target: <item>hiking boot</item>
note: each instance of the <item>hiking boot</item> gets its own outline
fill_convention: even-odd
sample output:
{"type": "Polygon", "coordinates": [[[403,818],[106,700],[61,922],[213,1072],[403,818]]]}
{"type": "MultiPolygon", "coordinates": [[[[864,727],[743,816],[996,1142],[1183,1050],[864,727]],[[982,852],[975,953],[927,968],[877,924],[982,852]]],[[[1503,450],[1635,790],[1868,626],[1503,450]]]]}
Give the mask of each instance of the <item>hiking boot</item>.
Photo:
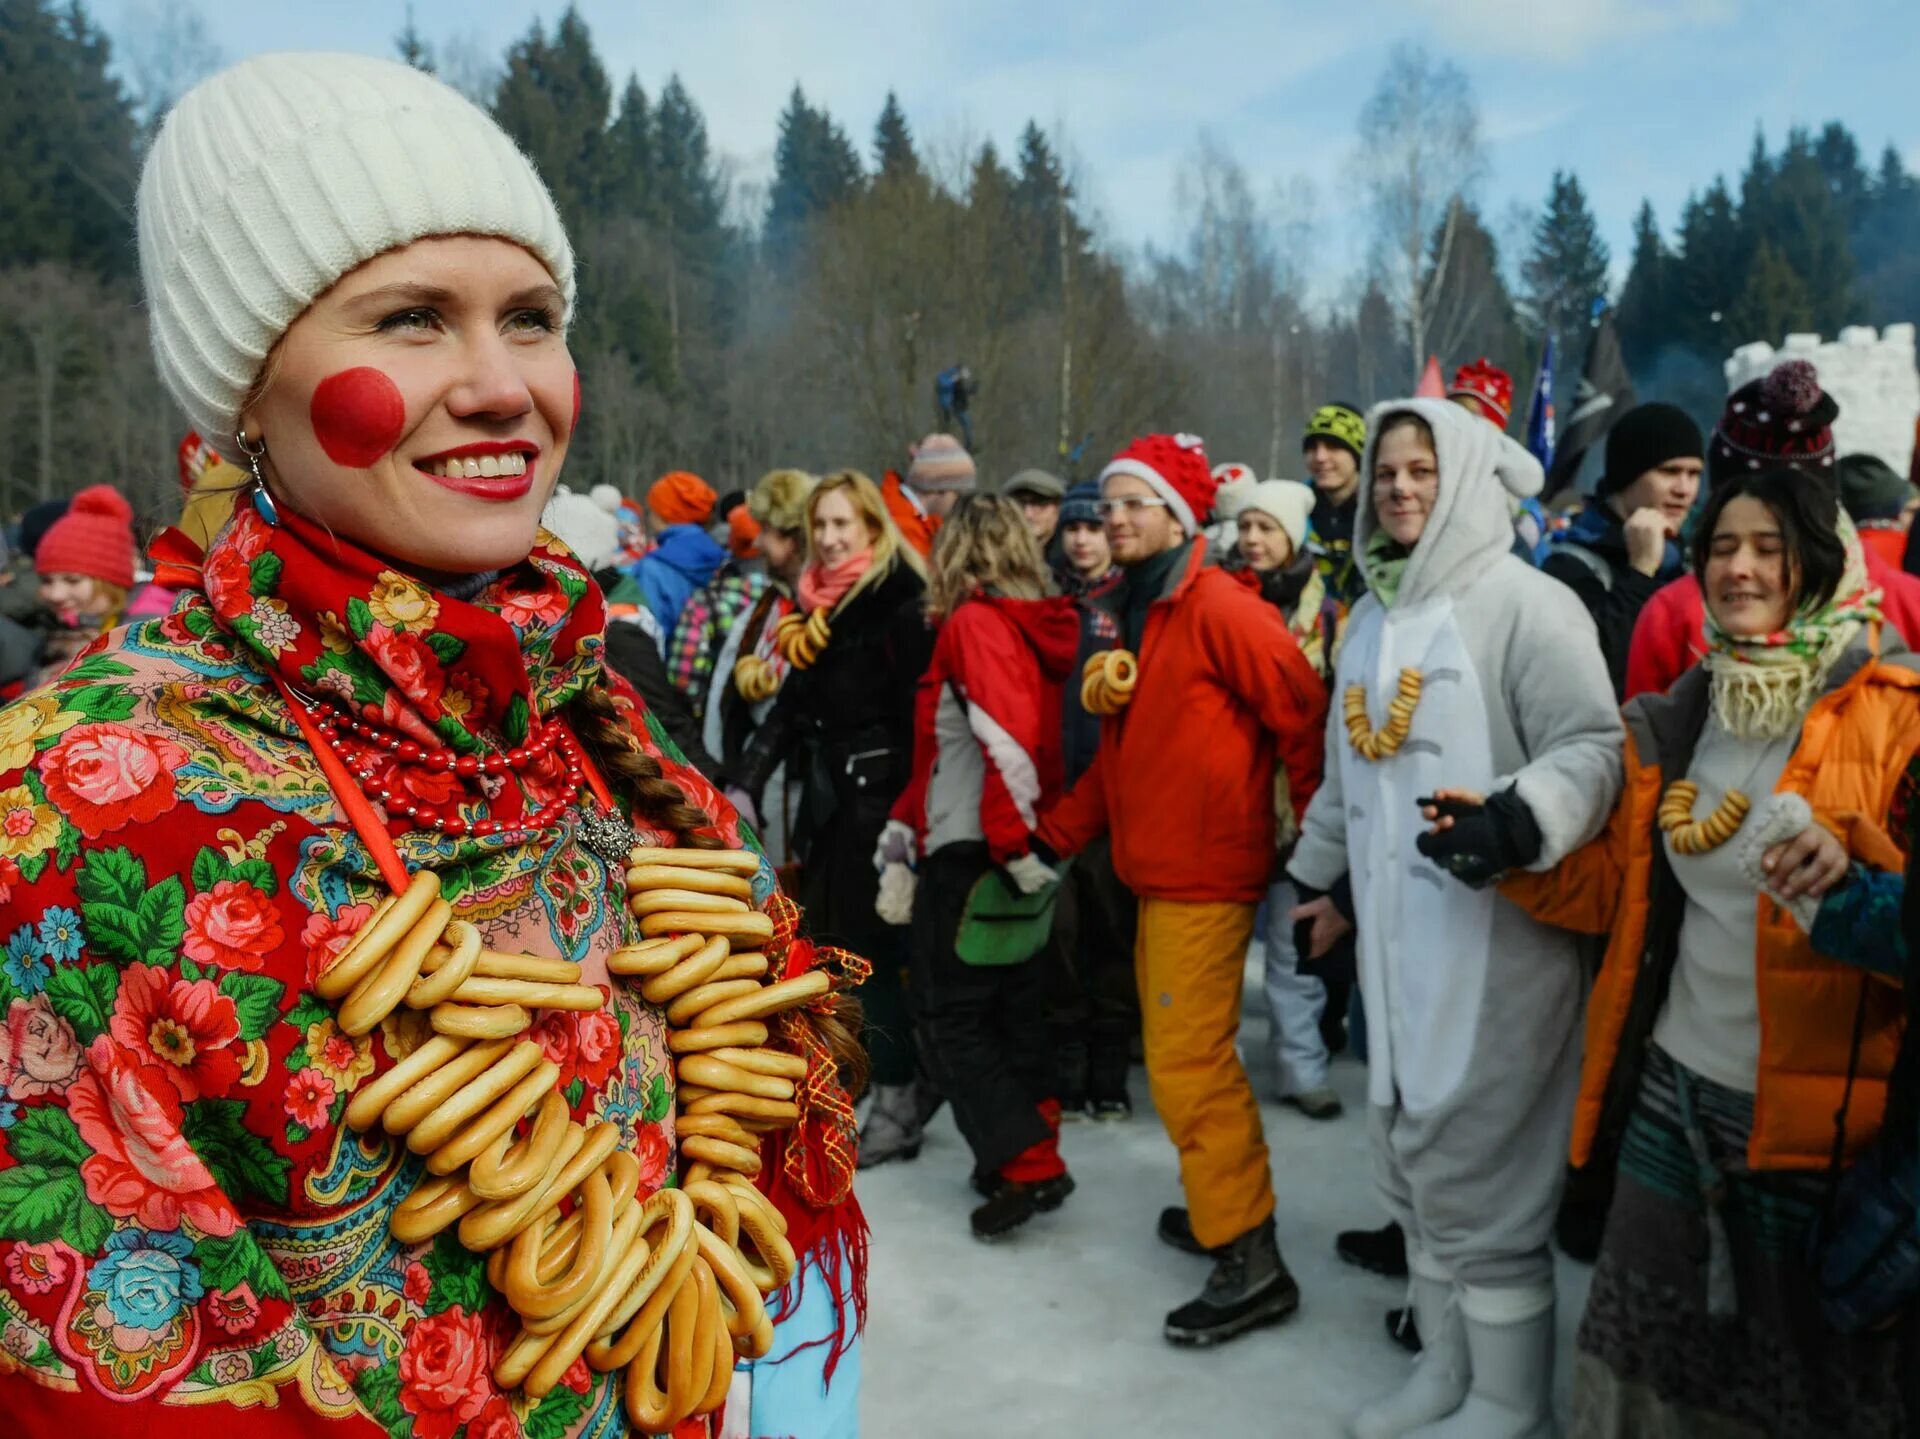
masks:
{"type": "Polygon", "coordinates": [[[1130,1097],[1123,1089],[1112,1093],[1096,1094],[1088,1101],[1087,1111],[1094,1120],[1104,1122],[1123,1122],[1132,1119],[1133,1109],[1130,1097]]]}
{"type": "Polygon", "coordinates": [[[974,1237],[984,1242],[992,1242],[1006,1236],[1033,1218],[1035,1214],[1058,1209],[1075,1187],[1070,1175],[1063,1174],[1052,1179],[1034,1182],[1003,1180],[990,1198],[971,1213],[970,1224],[974,1237]]]}
{"type": "Polygon", "coordinates": [[[1169,1341],[1181,1347],[1203,1347],[1223,1342],[1256,1327],[1277,1323],[1290,1316],[1299,1307],[1300,1293],[1278,1250],[1273,1222],[1270,1218],[1214,1252],[1214,1267],[1200,1295],[1167,1315],[1164,1332],[1169,1341]]]}
{"type": "Polygon", "coordinates": [[[1177,1206],[1163,1209],[1158,1219],[1157,1236],[1161,1241],[1180,1251],[1200,1257],[1210,1257],[1213,1253],[1198,1241],[1191,1228],[1189,1212],[1186,1208],[1177,1206]]]}
{"type": "Polygon", "coordinates": [[[1329,1086],[1322,1085],[1311,1089],[1284,1096],[1281,1102],[1294,1108],[1309,1118],[1318,1121],[1330,1121],[1340,1118],[1344,1112],[1344,1107],[1337,1093],[1329,1086]]]}
{"type": "Polygon", "coordinates": [[[871,1107],[859,1135],[858,1168],[864,1170],[895,1160],[910,1160],[917,1157],[921,1149],[923,1128],[914,1085],[874,1085],[871,1107]]]}
{"type": "Polygon", "coordinates": [[[1381,1229],[1342,1231],[1336,1238],[1336,1251],[1341,1259],[1364,1270],[1391,1278],[1404,1278],[1407,1274],[1404,1234],[1397,1224],[1390,1223],[1381,1229]]]}

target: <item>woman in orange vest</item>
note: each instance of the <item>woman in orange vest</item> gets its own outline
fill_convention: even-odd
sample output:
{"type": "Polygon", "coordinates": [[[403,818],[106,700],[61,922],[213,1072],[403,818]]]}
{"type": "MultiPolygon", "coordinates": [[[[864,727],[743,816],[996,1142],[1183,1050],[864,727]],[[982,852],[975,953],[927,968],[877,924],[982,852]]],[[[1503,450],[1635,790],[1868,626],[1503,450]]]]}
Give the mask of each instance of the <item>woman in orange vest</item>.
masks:
{"type": "MultiPolygon", "coordinates": [[[[1542,920],[1612,939],[1588,1010],[1585,1066],[1572,1143],[1573,1164],[1617,1169],[1614,1197],[1579,1337],[1572,1404],[1575,1434],[1906,1435],[1920,1422],[1902,1406],[1901,1371],[1920,1351],[1912,1322],[1891,1333],[1847,1339],[1821,1326],[1805,1261],[1808,1229],[1826,1194],[1835,1154],[1855,1155],[1878,1133],[1904,1010],[1896,985],[1815,952],[1805,932],[1817,900],[1848,874],[1850,857],[1887,870],[1902,862],[1881,825],[1920,795],[1920,664],[1882,624],[1857,537],[1828,487],[1787,469],[1733,480],[1713,493],[1697,533],[1694,560],[1707,607],[1708,657],[1664,695],[1642,695],[1627,706],[1626,789],[1605,833],[1551,871],[1508,879],[1502,892],[1542,920]]],[[[1445,796],[1428,812],[1462,849],[1484,811],[1445,796]]]]}

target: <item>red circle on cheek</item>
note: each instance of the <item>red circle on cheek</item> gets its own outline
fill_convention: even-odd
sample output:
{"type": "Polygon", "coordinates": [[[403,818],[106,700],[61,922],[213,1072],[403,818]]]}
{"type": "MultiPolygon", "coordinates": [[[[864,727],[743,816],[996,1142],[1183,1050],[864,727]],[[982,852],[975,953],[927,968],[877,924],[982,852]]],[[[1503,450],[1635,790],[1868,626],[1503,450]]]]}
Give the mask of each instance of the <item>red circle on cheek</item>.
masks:
{"type": "Polygon", "coordinates": [[[582,410],[582,387],[579,373],[576,369],[573,379],[573,394],[572,417],[570,424],[570,430],[577,428],[582,410]]]}
{"type": "Polygon", "coordinates": [[[310,420],[321,447],[334,463],[354,468],[368,468],[393,449],[405,431],[405,403],[395,383],[379,369],[362,366],[329,376],[316,387],[310,405],[310,420]]]}

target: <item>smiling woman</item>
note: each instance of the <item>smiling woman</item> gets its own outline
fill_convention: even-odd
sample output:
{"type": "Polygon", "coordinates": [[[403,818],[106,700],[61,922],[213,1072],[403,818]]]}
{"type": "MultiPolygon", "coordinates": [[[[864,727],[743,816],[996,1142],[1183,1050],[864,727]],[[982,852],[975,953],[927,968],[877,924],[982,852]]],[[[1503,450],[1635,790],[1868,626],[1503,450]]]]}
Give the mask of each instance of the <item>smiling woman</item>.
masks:
{"type": "MultiPolygon", "coordinates": [[[[177,532],[158,547],[183,595],[169,616],[115,632],[77,667],[0,715],[0,1089],[0,1410],[24,1436],[135,1432],[166,1439],[241,1420],[184,1405],[242,1406],[252,1434],[572,1435],[672,1425],[720,1405],[736,1360],[767,1356],[799,1296],[782,1292],[797,1259],[813,1270],[807,1324],[813,1389],[856,1342],[862,1284],[850,1103],[838,1077],[854,1046],[839,989],[859,962],[796,937],[799,919],[726,801],[652,736],[641,702],[602,666],[604,599],[576,557],[539,526],[579,416],[579,381],[564,337],[573,295],[572,251],[542,182],[494,122],[439,82],[403,66],[351,56],[270,55],[235,66],[184,96],[154,141],[139,192],[140,253],[159,371],[201,432],[252,470],[252,494],[203,552],[177,532]],[[719,997],[729,1009],[700,1091],[676,1091],[675,1052],[704,1050],[719,997]],[[664,911],[634,859],[650,857],[689,902],[664,911]]],[[[833,1394],[850,1413],[853,1366],[833,1394]]]]}

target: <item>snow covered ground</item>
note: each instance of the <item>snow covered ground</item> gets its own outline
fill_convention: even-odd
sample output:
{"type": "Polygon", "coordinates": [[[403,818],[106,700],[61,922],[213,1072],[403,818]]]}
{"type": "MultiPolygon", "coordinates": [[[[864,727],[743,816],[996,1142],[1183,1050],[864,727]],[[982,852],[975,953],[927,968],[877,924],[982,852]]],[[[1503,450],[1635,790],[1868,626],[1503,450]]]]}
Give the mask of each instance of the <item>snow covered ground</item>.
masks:
{"type": "MultiPolygon", "coordinates": [[[[1302,1290],[1302,1307],[1290,1321],[1207,1351],[1174,1350],[1160,1335],[1163,1314],[1198,1293],[1208,1266],[1158,1243],[1153,1231],[1160,1208],[1181,1202],[1175,1152],[1153,1113],[1141,1069],[1133,1071],[1134,1118],[1126,1124],[1073,1123],[1062,1146],[1079,1188],[1063,1207],[996,1245],[981,1245],[968,1234],[969,1153],[943,1108],[918,1159],[863,1173],[858,1190],[873,1227],[870,1315],[863,1355],[862,1419],[864,1439],[975,1439],[985,1435],[1082,1439],[1158,1439],[1204,1433],[1228,1439],[1336,1439],[1345,1415],[1403,1375],[1407,1359],[1383,1332],[1382,1313],[1403,1300],[1403,1285],[1345,1266],[1332,1251],[1336,1231],[1384,1223],[1370,1180],[1363,1125],[1364,1070],[1352,1059],[1336,1060],[1332,1080],[1349,1108],[1342,1120],[1319,1124],[1271,1101],[1271,1076],[1255,958],[1251,958],[1242,1035],[1270,1146],[1281,1249],[1302,1290]]],[[[1564,1414],[1566,1376],[1589,1271],[1561,1259],[1559,1383],[1564,1414]]]]}

